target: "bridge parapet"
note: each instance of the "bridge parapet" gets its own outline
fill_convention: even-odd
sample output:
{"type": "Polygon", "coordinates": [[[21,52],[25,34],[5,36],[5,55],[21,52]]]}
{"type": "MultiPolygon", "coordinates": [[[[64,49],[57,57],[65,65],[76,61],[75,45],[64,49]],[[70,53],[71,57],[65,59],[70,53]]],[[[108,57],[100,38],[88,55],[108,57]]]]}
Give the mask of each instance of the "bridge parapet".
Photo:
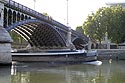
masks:
{"type": "Polygon", "coordinates": [[[5,6],[12,8],[12,9],[20,11],[32,16],[33,17],[43,21],[47,22],[51,24],[59,27],[60,28],[64,28],[62,29],[68,30],[68,27],[60,23],[53,19],[48,16],[46,16],[34,10],[23,5],[11,0],[4,0],[7,2],[3,4],[5,4],[5,6]]]}

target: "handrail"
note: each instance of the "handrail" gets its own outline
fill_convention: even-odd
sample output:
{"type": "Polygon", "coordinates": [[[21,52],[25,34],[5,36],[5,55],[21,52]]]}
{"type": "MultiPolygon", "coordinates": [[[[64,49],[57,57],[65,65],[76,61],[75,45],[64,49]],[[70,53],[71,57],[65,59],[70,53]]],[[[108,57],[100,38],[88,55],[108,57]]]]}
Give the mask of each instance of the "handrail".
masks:
{"type": "Polygon", "coordinates": [[[26,12],[27,13],[34,15],[32,16],[38,19],[45,20],[43,21],[48,21],[52,24],[58,26],[67,30],[68,28],[68,27],[54,20],[48,16],[46,16],[34,10],[23,5],[12,0],[5,0],[8,6],[12,6],[20,9],[26,12]]]}

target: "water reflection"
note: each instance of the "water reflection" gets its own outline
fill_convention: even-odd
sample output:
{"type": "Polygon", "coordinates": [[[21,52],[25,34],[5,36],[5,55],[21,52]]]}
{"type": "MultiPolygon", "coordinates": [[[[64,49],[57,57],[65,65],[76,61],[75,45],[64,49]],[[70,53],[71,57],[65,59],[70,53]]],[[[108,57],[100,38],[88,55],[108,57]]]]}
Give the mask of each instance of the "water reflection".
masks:
{"type": "Polygon", "coordinates": [[[125,61],[117,61],[119,62],[114,61],[113,60],[111,64],[110,61],[103,61],[103,64],[100,66],[86,65],[82,64],[76,65],[69,65],[51,64],[33,63],[18,63],[14,64],[10,67],[11,66],[0,66],[0,83],[124,83],[125,81],[125,61]]]}
{"type": "Polygon", "coordinates": [[[109,61],[104,61],[102,65],[100,66],[86,65],[82,64],[78,65],[60,65],[51,64],[51,65],[39,63],[20,63],[14,64],[12,67],[11,74],[11,83],[124,83],[125,81],[125,61],[121,61],[117,62],[115,61],[111,63],[107,62],[109,61]]]}
{"type": "Polygon", "coordinates": [[[11,70],[10,66],[0,66],[0,83],[10,83],[11,79],[11,73],[10,75],[11,70]]]}

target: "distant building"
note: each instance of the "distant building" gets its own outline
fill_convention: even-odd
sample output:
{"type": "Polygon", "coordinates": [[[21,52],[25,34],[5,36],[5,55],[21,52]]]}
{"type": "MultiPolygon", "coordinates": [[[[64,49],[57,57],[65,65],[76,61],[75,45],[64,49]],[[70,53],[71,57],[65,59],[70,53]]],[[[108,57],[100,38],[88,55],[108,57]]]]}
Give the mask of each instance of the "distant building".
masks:
{"type": "Polygon", "coordinates": [[[124,9],[125,7],[125,2],[122,2],[118,3],[106,3],[107,6],[114,6],[121,5],[124,9]]]}

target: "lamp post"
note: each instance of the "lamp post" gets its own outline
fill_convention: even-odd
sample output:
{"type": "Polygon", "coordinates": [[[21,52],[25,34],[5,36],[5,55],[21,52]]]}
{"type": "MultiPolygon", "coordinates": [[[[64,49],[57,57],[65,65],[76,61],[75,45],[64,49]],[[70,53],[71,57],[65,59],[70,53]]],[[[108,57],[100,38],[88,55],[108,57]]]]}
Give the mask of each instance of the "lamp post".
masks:
{"type": "Polygon", "coordinates": [[[34,9],[35,11],[35,6],[36,0],[32,0],[34,1],[34,9]]]}
{"type": "Polygon", "coordinates": [[[68,0],[67,1],[67,27],[69,23],[68,22],[68,9],[69,11],[68,6],[68,0]]]}
{"type": "Polygon", "coordinates": [[[67,38],[67,46],[70,50],[74,50],[75,48],[75,47],[72,42],[71,39],[72,30],[71,27],[69,27],[68,17],[69,19],[68,15],[69,7],[68,8],[69,3],[68,5],[68,0],[67,1],[67,25],[68,29],[67,38]]]}

